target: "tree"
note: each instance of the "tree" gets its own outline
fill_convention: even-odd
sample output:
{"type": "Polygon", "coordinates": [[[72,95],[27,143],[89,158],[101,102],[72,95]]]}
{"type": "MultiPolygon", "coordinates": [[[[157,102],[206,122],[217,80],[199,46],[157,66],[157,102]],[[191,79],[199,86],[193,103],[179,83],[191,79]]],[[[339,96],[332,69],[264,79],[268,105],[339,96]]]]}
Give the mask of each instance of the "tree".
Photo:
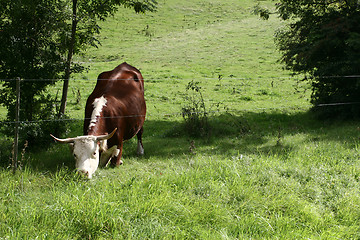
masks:
{"type": "Polygon", "coordinates": [[[314,105],[314,109],[324,117],[342,116],[343,117],[360,117],[360,17],[360,2],[357,0],[330,0],[326,1],[310,0],[301,0],[297,1],[287,0],[280,0],[276,5],[277,10],[280,18],[287,21],[286,27],[277,32],[275,36],[275,41],[279,49],[282,53],[281,61],[284,63],[286,68],[297,74],[304,74],[306,80],[310,80],[312,87],[312,94],[311,101],[314,105]],[[335,103],[347,103],[334,106],[329,106],[325,107],[324,104],[332,104],[335,103]],[[324,107],[315,107],[321,104],[324,107]]]}
{"type": "MultiPolygon", "coordinates": [[[[7,109],[7,120],[12,121],[15,119],[16,89],[16,82],[13,80],[18,77],[22,79],[21,84],[21,93],[20,120],[29,122],[20,126],[20,135],[22,141],[28,140],[29,144],[42,143],[46,143],[45,136],[47,131],[55,128],[59,129],[64,129],[64,124],[46,121],[55,119],[56,114],[53,104],[56,99],[45,92],[47,86],[55,82],[47,80],[60,78],[64,68],[64,64],[62,56],[62,46],[59,40],[60,32],[66,19],[66,15],[62,12],[66,6],[64,3],[56,0],[16,0],[12,1],[0,0],[0,40],[1,44],[0,53],[0,77],[3,81],[0,91],[0,104],[3,104],[7,109]]],[[[1,129],[7,134],[12,134],[14,127],[12,124],[4,125],[3,124],[1,129]]]]}
{"type": "MultiPolygon", "coordinates": [[[[13,122],[15,115],[15,78],[19,77],[23,80],[21,84],[21,96],[20,117],[21,121],[33,122],[22,124],[23,136],[30,141],[47,136],[46,130],[64,126],[58,122],[45,121],[57,119],[55,97],[45,93],[47,86],[62,78],[68,83],[70,74],[83,69],[79,64],[73,64],[72,55],[80,53],[88,47],[98,45],[95,35],[101,31],[96,20],[103,20],[115,12],[119,6],[132,7],[137,13],[155,9],[155,0],[49,0],[0,0],[0,40],[1,44],[0,53],[0,77],[2,84],[0,91],[0,101],[7,109],[7,119],[13,122]]],[[[63,107],[63,114],[65,110],[65,103],[63,107]]],[[[64,98],[66,103],[66,94],[64,98]]],[[[14,129],[10,126],[10,130],[14,129]]]]}
{"type": "MultiPolygon", "coordinates": [[[[95,0],[91,1],[85,0],[72,0],[71,33],[70,38],[63,38],[66,40],[65,44],[67,47],[67,57],[64,78],[63,90],[60,109],[59,112],[59,116],[63,115],[65,111],[69,81],[72,70],[72,56],[79,53],[89,46],[93,46],[97,47],[99,43],[94,35],[99,33],[100,28],[97,22],[99,20],[104,21],[108,16],[113,15],[120,5],[131,8],[136,12],[154,11],[156,2],[155,0],[147,0],[141,1],[137,0],[109,0],[105,1],[101,0],[95,0]]],[[[74,69],[79,69],[77,64],[74,69]]]]}
{"type": "MultiPolygon", "coordinates": [[[[42,80],[59,78],[64,66],[60,51],[58,50],[60,47],[57,36],[58,32],[61,27],[61,19],[63,19],[61,12],[63,5],[54,0],[40,0],[12,1],[0,0],[0,15],[2,20],[0,22],[0,41],[2,46],[0,49],[0,79],[14,79],[18,77],[26,80],[22,82],[21,88],[27,90],[22,92],[22,96],[21,119],[32,121],[41,101],[41,98],[36,98],[51,82],[42,80]]],[[[5,81],[0,92],[0,103],[5,105],[8,109],[8,120],[14,120],[15,93],[15,81],[5,81]]]]}

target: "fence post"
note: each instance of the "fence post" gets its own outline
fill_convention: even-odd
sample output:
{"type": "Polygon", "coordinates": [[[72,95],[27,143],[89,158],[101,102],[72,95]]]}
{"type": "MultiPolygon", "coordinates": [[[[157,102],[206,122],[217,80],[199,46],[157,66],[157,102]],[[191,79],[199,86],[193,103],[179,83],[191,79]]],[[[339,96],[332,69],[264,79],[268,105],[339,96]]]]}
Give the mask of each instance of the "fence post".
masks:
{"type": "Polygon", "coordinates": [[[20,103],[20,78],[17,78],[16,81],[16,103],[15,122],[15,132],[14,147],[13,166],[13,172],[15,173],[17,169],[18,165],[18,148],[19,130],[19,121],[20,103]]]}

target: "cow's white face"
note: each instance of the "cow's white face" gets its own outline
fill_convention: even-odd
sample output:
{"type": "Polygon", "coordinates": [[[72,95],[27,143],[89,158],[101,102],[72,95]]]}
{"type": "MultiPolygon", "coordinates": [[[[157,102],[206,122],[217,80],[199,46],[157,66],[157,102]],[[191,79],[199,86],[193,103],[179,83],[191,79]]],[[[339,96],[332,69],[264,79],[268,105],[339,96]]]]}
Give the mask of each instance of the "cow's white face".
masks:
{"type": "Polygon", "coordinates": [[[92,176],[97,169],[99,164],[99,147],[98,142],[95,136],[88,135],[90,136],[83,136],[75,138],[73,144],[72,143],[73,154],[75,158],[76,163],[75,164],[76,169],[81,173],[88,177],[88,178],[92,178],[92,176]]]}
{"type": "Polygon", "coordinates": [[[88,177],[88,178],[92,178],[92,176],[97,169],[99,165],[99,142],[102,143],[102,151],[105,151],[107,158],[102,157],[102,164],[105,165],[111,157],[115,156],[117,145],[115,148],[111,148],[111,153],[107,153],[106,144],[107,140],[113,136],[117,130],[116,127],[110,134],[95,136],[89,135],[72,138],[63,139],[57,138],[51,135],[57,142],[63,143],[67,143],[71,144],[72,150],[74,156],[76,161],[75,165],[78,171],[88,177]]]}

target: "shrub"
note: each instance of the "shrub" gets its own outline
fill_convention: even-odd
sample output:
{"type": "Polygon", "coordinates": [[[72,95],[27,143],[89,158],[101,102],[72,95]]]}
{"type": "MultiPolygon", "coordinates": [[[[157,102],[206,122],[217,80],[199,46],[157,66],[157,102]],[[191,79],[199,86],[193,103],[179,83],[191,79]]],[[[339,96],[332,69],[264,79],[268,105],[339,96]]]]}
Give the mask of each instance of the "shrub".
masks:
{"type": "Polygon", "coordinates": [[[184,104],[182,107],[182,116],[185,122],[185,131],[191,136],[196,137],[200,137],[205,136],[209,134],[208,113],[205,104],[203,96],[201,91],[201,87],[198,85],[199,83],[192,80],[187,84],[186,89],[186,93],[184,97],[184,104]]]}
{"type": "MultiPolygon", "coordinates": [[[[34,148],[40,147],[43,148],[47,148],[51,142],[50,133],[57,135],[60,135],[68,130],[68,121],[64,121],[67,116],[58,117],[57,112],[56,104],[57,100],[49,95],[46,96],[42,95],[36,99],[34,108],[36,109],[36,114],[33,115],[33,121],[23,121],[20,118],[19,131],[19,145],[23,145],[27,140],[29,147],[34,148]]],[[[6,122],[5,126],[2,130],[5,135],[10,136],[14,136],[15,132],[14,122],[6,122]]]]}
{"type": "Polygon", "coordinates": [[[312,85],[312,94],[311,101],[319,115],[327,118],[332,117],[360,117],[360,83],[360,78],[358,77],[360,70],[360,10],[358,1],[332,1],[325,4],[321,1],[309,1],[313,3],[311,4],[307,1],[294,1],[282,0],[276,5],[280,17],[284,20],[289,20],[287,25],[275,34],[275,38],[277,46],[282,53],[281,61],[285,64],[286,68],[297,74],[305,74],[312,85]],[[331,107],[325,107],[324,104],[331,104],[331,107]],[[323,107],[315,107],[321,105],[323,107]]]}

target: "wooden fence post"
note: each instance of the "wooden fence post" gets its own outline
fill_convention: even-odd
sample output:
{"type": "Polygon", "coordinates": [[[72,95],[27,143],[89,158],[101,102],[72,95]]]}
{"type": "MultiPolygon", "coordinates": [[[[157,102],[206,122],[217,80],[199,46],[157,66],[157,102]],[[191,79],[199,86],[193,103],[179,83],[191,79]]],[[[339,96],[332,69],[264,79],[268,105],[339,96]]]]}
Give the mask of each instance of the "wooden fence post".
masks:
{"type": "Polygon", "coordinates": [[[19,130],[19,121],[20,103],[20,78],[17,78],[16,81],[16,103],[15,122],[15,132],[14,147],[13,166],[13,172],[15,173],[18,167],[18,148],[19,130]]]}

